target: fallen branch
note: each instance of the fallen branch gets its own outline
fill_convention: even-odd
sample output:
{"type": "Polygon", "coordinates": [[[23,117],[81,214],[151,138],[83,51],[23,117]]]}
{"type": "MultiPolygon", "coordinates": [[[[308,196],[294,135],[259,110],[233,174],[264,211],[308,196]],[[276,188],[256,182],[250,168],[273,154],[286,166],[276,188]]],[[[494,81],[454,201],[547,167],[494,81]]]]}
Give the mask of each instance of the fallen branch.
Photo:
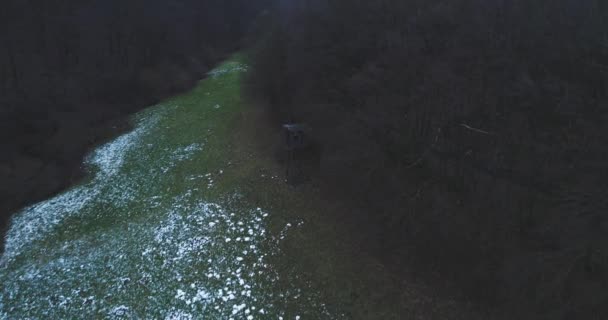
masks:
{"type": "Polygon", "coordinates": [[[466,124],[462,123],[461,126],[472,131],[483,134],[490,135],[495,135],[495,133],[493,133],[479,129],[471,127],[466,124]]]}

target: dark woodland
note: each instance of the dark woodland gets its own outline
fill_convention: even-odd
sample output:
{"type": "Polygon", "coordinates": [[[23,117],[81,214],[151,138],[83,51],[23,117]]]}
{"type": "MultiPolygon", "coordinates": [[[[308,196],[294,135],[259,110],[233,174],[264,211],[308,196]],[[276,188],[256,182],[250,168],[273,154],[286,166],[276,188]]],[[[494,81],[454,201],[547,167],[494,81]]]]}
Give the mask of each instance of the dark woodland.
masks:
{"type": "Polygon", "coordinates": [[[323,151],[318,174],[327,192],[356,202],[362,210],[342,219],[357,226],[368,239],[372,250],[394,265],[409,260],[414,253],[420,260],[421,270],[440,273],[459,283],[458,288],[485,301],[518,311],[534,309],[532,319],[603,319],[608,313],[608,235],[607,169],[604,157],[608,150],[608,6],[604,1],[486,1],[470,0],[448,1],[385,0],[380,1],[310,0],[296,5],[284,0],[265,22],[272,31],[264,34],[256,48],[255,70],[251,77],[252,93],[270,101],[278,119],[309,123],[323,151]]]}

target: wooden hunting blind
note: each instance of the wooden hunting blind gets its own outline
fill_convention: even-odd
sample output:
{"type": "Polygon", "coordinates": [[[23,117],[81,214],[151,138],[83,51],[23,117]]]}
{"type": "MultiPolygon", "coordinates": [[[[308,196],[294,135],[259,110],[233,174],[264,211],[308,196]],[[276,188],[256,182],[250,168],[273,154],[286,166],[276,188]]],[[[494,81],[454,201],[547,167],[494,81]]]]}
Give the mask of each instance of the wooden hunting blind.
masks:
{"type": "Polygon", "coordinates": [[[287,153],[286,164],[286,178],[289,183],[298,183],[304,180],[303,159],[306,147],[309,145],[308,136],[309,128],[302,124],[284,124],[283,127],[285,138],[285,149],[287,153]]]}
{"type": "Polygon", "coordinates": [[[284,124],[283,128],[285,132],[286,142],[286,146],[287,150],[295,150],[303,148],[306,146],[306,132],[307,130],[305,125],[299,124],[284,124]]]}

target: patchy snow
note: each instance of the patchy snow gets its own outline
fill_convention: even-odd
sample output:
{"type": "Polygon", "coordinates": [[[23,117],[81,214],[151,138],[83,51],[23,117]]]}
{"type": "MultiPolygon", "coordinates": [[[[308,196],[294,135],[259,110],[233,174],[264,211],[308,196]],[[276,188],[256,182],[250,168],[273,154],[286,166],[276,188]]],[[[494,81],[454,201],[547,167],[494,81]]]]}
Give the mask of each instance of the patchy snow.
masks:
{"type": "Polygon", "coordinates": [[[95,176],[91,182],[76,187],[54,198],[29,207],[14,216],[6,236],[4,259],[9,259],[15,256],[31,243],[42,238],[63,221],[73,215],[79,213],[89,204],[99,197],[102,191],[111,182],[113,177],[117,175],[124,164],[124,159],[129,150],[139,143],[143,135],[158,122],[159,117],[150,117],[140,122],[135,130],[122,136],[98,149],[87,158],[86,163],[97,169],[95,176]]]}
{"type": "Polygon", "coordinates": [[[179,162],[184,161],[189,159],[195,154],[203,150],[203,145],[199,143],[194,143],[187,146],[178,149],[174,151],[170,159],[174,161],[172,162],[179,162]]]}
{"type": "Polygon", "coordinates": [[[106,144],[95,151],[92,154],[87,160],[88,164],[92,165],[99,170],[95,179],[96,180],[106,179],[115,175],[120,171],[124,164],[126,155],[128,151],[132,150],[135,145],[139,144],[143,135],[153,126],[157,124],[159,120],[159,116],[148,118],[138,123],[136,129],[131,132],[124,135],[111,142],[106,144]]]}
{"type": "Polygon", "coordinates": [[[112,308],[108,314],[108,316],[113,317],[124,317],[130,314],[130,308],[126,306],[122,305],[120,306],[119,306],[112,308]]]}
{"type": "Polygon", "coordinates": [[[249,68],[250,67],[244,64],[231,64],[221,69],[216,69],[208,73],[208,75],[214,78],[216,78],[222,76],[226,74],[241,72],[248,72],[249,68]]]}
{"type": "Polygon", "coordinates": [[[181,311],[171,311],[165,318],[165,320],[189,320],[196,319],[194,316],[188,313],[181,311]]]}
{"type": "MultiPolygon", "coordinates": [[[[295,305],[303,311],[331,318],[315,300],[316,293],[312,292],[304,304],[299,288],[276,288],[279,277],[269,258],[280,255],[279,241],[287,235],[288,227],[275,236],[267,228],[272,215],[264,209],[251,207],[239,193],[227,194],[217,204],[206,200],[199,189],[201,182],[211,188],[224,170],[200,168],[202,172],[185,172],[176,169],[204,151],[205,143],[184,139],[178,142],[163,140],[168,126],[163,121],[179,106],[166,106],[140,115],[135,129],[92,152],[85,162],[91,169],[92,179],[55,197],[22,210],[13,217],[7,234],[5,251],[0,261],[0,319],[69,319],[73,318],[140,319],[216,319],[293,318],[294,314],[284,310],[287,304],[295,305]]],[[[245,70],[246,66],[234,65],[213,74],[217,76],[225,73],[245,70]]]]}

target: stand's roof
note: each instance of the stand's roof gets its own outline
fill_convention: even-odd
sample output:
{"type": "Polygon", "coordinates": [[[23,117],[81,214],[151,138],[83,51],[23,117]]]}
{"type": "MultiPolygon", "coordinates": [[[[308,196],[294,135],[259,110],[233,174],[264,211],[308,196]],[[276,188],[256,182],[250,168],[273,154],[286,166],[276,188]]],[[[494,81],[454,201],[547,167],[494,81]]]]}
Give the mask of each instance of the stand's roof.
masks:
{"type": "Polygon", "coordinates": [[[284,124],[282,127],[287,130],[291,132],[296,132],[309,131],[309,127],[303,124],[284,124]]]}

